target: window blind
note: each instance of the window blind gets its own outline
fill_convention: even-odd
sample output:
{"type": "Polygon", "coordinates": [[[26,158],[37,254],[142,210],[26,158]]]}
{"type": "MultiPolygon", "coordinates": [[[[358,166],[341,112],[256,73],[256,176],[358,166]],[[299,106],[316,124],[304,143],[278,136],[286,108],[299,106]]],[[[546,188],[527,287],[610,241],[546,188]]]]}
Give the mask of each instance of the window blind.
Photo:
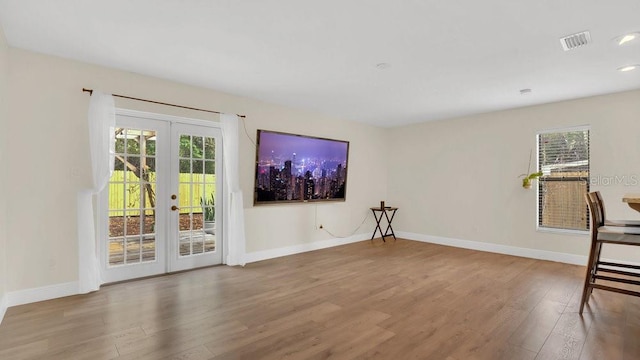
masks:
{"type": "Polygon", "coordinates": [[[573,128],[556,131],[547,131],[538,133],[538,168],[543,174],[538,183],[538,227],[543,228],[587,231],[589,227],[588,209],[583,195],[589,191],[589,128],[573,128]]]}

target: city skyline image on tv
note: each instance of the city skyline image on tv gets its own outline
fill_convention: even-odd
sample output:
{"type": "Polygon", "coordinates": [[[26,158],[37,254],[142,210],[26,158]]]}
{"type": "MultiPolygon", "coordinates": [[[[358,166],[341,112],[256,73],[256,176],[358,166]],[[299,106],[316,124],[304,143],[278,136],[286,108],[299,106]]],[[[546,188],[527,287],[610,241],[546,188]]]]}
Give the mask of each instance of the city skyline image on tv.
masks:
{"type": "Polygon", "coordinates": [[[257,136],[256,159],[256,172],[254,198],[254,204],[264,204],[281,202],[344,201],[346,197],[346,185],[349,142],[322,138],[263,130],[258,130],[257,136]]]}

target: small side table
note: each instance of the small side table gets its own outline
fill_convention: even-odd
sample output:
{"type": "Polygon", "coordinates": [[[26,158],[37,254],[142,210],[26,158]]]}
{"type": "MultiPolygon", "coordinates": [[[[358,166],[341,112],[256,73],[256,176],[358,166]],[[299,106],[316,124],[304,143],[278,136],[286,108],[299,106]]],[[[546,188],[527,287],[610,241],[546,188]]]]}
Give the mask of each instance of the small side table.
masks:
{"type": "Polygon", "coordinates": [[[370,207],[376,221],[376,227],[372,236],[371,241],[375,238],[376,233],[379,231],[381,235],[383,242],[386,242],[385,237],[392,236],[396,240],[395,234],[391,225],[394,217],[398,208],[396,207],[383,207],[385,208],[377,207],[370,207]],[[386,218],[387,224],[386,230],[383,232],[381,227],[381,223],[383,216],[386,218]],[[391,214],[391,216],[388,215],[391,214]]]}

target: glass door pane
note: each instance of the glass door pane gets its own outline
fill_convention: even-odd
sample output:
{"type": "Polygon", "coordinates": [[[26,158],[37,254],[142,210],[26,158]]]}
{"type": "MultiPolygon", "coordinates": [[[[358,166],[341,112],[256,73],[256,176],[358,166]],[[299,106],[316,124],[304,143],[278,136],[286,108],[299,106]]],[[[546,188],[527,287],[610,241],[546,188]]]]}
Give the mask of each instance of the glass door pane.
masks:
{"type": "Polygon", "coordinates": [[[215,138],[199,136],[181,135],[180,140],[181,149],[179,161],[180,166],[179,181],[180,216],[179,225],[179,256],[188,256],[205,252],[215,251],[215,202],[216,190],[215,159],[215,138]]]}
{"type": "Polygon", "coordinates": [[[104,222],[101,228],[102,237],[101,254],[104,278],[106,282],[118,281],[163,273],[166,269],[166,231],[164,225],[166,217],[162,204],[168,203],[159,196],[159,189],[167,187],[168,175],[164,173],[168,167],[159,165],[167,161],[169,152],[168,141],[169,130],[167,122],[118,115],[116,119],[115,138],[115,161],[113,173],[106,188],[100,196],[104,222]]]}
{"type": "Polygon", "coordinates": [[[155,144],[156,138],[156,132],[152,130],[125,128],[116,128],[116,150],[114,171],[109,182],[109,200],[108,204],[109,218],[108,247],[108,266],[114,266],[132,264],[151,261],[155,261],[157,257],[155,232],[156,214],[155,200],[156,194],[155,144]]]}
{"type": "Polygon", "coordinates": [[[180,270],[185,268],[212,265],[221,262],[221,246],[219,206],[217,199],[220,193],[221,185],[216,157],[216,152],[219,145],[219,130],[200,126],[181,124],[175,124],[173,130],[174,152],[174,164],[177,169],[174,179],[179,213],[176,220],[177,224],[177,239],[175,261],[172,270],[180,270]]]}

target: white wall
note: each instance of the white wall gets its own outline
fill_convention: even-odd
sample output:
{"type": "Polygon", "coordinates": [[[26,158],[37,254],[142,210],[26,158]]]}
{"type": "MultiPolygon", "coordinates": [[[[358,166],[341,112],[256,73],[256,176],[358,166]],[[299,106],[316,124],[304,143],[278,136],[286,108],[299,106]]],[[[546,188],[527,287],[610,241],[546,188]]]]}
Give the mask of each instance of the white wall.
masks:
{"type": "MultiPolygon", "coordinates": [[[[389,199],[400,207],[396,220],[397,228],[409,233],[585,256],[588,254],[589,239],[588,235],[563,235],[536,231],[536,190],[523,190],[518,174],[526,173],[530,149],[533,149],[535,163],[536,130],[591,124],[591,173],[593,180],[615,176],[627,178],[621,184],[593,185],[591,190],[601,190],[606,204],[609,218],[640,218],[640,214],[627,207],[621,200],[624,193],[640,192],[640,91],[622,93],[543,105],[434,122],[430,122],[392,129],[389,142],[397,145],[390,148],[389,165],[389,199]]],[[[638,261],[639,257],[627,256],[621,252],[609,252],[603,255],[638,261]]]]}
{"type": "Polygon", "coordinates": [[[8,54],[9,51],[1,27],[0,28],[0,322],[2,318],[6,307],[5,300],[7,277],[7,260],[6,255],[7,245],[6,247],[7,223],[6,219],[7,203],[6,199],[7,189],[6,182],[7,172],[5,164],[7,160],[7,154],[6,141],[7,133],[6,128],[8,113],[7,108],[8,104],[7,100],[8,90],[7,92],[8,54]]]}
{"type": "MultiPolygon", "coordinates": [[[[83,87],[168,102],[247,115],[246,124],[250,136],[255,139],[256,128],[275,130],[348,140],[351,147],[346,202],[317,205],[318,221],[339,235],[350,232],[358,226],[370,207],[386,196],[386,159],[382,147],[385,131],[381,129],[204,89],[130,73],[10,48],[10,123],[1,130],[12,135],[7,140],[7,146],[15,150],[7,160],[7,170],[13,175],[7,179],[10,192],[6,194],[9,211],[7,244],[8,264],[12,271],[6,287],[9,292],[77,281],[76,210],[76,192],[90,183],[86,117],[89,95],[80,91],[83,87]]],[[[253,207],[253,186],[255,151],[249,139],[241,136],[241,185],[245,195],[247,252],[272,250],[332,238],[328,234],[314,228],[316,206],[311,204],[253,207]]],[[[216,120],[212,115],[117,99],[116,106],[154,112],[216,120]]],[[[358,233],[369,233],[374,227],[370,218],[358,233]]]]}

